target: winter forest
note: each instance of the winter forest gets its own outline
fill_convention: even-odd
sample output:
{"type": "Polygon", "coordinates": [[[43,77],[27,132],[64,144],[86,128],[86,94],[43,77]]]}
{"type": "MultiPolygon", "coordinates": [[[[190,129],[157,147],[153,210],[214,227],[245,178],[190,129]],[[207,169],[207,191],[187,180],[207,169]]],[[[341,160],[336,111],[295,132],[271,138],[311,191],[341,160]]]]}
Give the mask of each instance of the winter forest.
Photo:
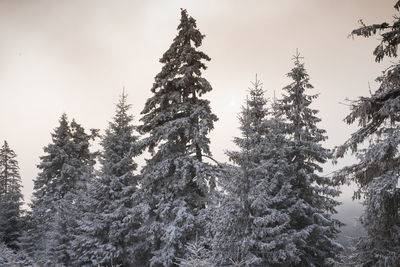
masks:
{"type": "Polygon", "coordinates": [[[139,107],[131,105],[130,99],[135,98],[135,91],[123,89],[115,92],[115,111],[106,129],[90,129],[68,114],[68,110],[59,115],[58,124],[48,131],[52,141],[44,146],[37,165],[38,173],[33,179],[33,194],[29,202],[22,192],[23,187],[18,160],[19,154],[8,140],[2,142],[0,152],[0,266],[166,266],[201,267],[222,266],[400,266],[400,64],[397,59],[400,40],[400,1],[396,1],[392,9],[394,16],[371,25],[359,20],[359,27],[348,31],[350,39],[374,39],[374,48],[368,56],[373,57],[379,67],[384,59],[391,59],[389,67],[382,66],[381,75],[376,78],[376,88],[369,88],[370,93],[346,101],[346,95],[341,96],[350,113],[342,119],[354,130],[344,143],[329,147],[325,145],[329,133],[320,127],[321,117],[313,105],[320,95],[314,88],[312,74],[308,72],[307,56],[293,44],[293,54],[282,60],[291,60],[291,68],[284,73],[290,82],[277,93],[266,87],[261,77],[252,78],[239,114],[234,114],[241,134],[232,137],[233,145],[224,149],[228,161],[220,161],[212,155],[210,134],[219,118],[210,105],[214,99],[206,97],[215,89],[204,73],[212,58],[202,46],[207,34],[200,31],[201,22],[192,17],[189,9],[180,8],[175,37],[160,58],[161,68],[150,85],[150,97],[139,107]],[[337,215],[342,185],[356,184],[353,200],[362,202],[363,211],[359,220],[363,232],[350,240],[340,238],[344,224],[337,215]],[[335,165],[346,155],[353,155],[357,160],[331,172],[323,170],[327,163],[335,165]],[[133,109],[140,109],[140,117],[133,116],[133,109]]]}

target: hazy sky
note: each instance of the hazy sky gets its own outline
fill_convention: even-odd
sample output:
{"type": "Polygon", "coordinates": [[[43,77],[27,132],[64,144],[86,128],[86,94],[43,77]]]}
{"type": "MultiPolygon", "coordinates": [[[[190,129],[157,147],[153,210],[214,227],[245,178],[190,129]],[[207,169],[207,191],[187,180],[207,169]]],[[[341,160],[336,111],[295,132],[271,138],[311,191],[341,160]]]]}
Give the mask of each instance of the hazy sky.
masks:
{"type": "MultiPolygon", "coordinates": [[[[184,0],[102,1],[98,0],[66,1],[1,0],[0,8],[0,141],[7,140],[18,156],[26,199],[30,197],[42,149],[51,139],[50,134],[57,125],[60,115],[65,111],[70,118],[74,118],[87,129],[94,128],[104,129],[114,113],[116,103],[124,86],[137,124],[146,99],[151,96],[150,90],[154,77],[161,69],[159,59],[168,48],[176,34],[180,16],[180,8],[186,8],[189,14],[194,17],[201,32],[206,35],[201,49],[212,58],[203,74],[213,86],[213,91],[208,94],[214,112],[219,118],[211,135],[211,145],[215,158],[221,161],[226,160],[223,150],[232,148],[232,137],[239,135],[237,115],[248,88],[256,73],[263,83],[268,96],[272,98],[274,89],[278,97],[282,88],[290,82],[285,76],[293,65],[291,59],[297,48],[303,56],[315,90],[320,96],[313,107],[319,109],[322,120],[321,127],[327,130],[329,139],[326,145],[331,148],[344,142],[355,128],[346,125],[342,120],[348,112],[348,107],[339,103],[369,93],[369,82],[372,89],[376,88],[374,80],[390,62],[376,64],[371,52],[378,43],[377,38],[348,38],[348,34],[358,26],[358,20],[362,18],[366,24],[391,20],[395,13],[393,0],[247,0],[184,0]]],[[[339,168],[328,163],[326,172],[339,168]]]]}

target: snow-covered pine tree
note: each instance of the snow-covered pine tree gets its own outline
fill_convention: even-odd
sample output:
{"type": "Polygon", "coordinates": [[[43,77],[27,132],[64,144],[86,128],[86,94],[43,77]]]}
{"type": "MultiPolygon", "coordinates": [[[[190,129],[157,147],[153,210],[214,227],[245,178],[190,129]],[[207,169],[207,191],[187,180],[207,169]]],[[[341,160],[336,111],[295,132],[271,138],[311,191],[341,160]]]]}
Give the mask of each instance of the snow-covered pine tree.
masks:
{"type": "Polygon", "coordinates": [[[80,235],[75,246],[79,246],[79,265],[86,264],[108,266],[135,266],[134,257],[135,247],[134,232],[139,224],[136,208],[138,204],[137,189],[137,176],[133,175],[137,167],[134,158],[140,153],[137,143],[138,138],[135,134],[135,128],[132,124],[133,116],[129,114],[130,105],[126,102],[127,96],[124,92],[116,107],[116,113],[101,141],[102,148],[100,160],[101,169],[96,178],[90,184],[87,197],[84,201],[85,215],[80,222],[80,235]]]}
{"type": "Polygon", "coordinates": [[[220,183],[226,194],[222,195],[221,203],[215,212],[214,219],[213,260],[222,266],[294,266],[301,261],[296,244],[298,237],[291,226],[291,211],[297,208],[297,193],[292,190],[292,184],[296,177],[292,175],[295,171],[290,156],[292,149],[285,133],[285,124],[282,120],[282,113],[274,99],[271,111],[266,110],[266,103],[260,83],[256,81],[240,117],[242,137],[233,139],[240,150],[228,152],[229,157],[236,165],[227,170],[227,176],[221,176],[220,183]]]}
{"type": "Polygon", "coordinates": [[[89,141],[93,136],[85,134],[83,128],[73,120],[70,126],[66,114],[63,114],[60,119],[60,124],[54,131],[52,135],[52,142],[44,148],[45,155],[40,157],[41,163],[37,166],[41,170],[34,182],[34,188],[32,204],[32,215],[33,227],[31,236],[33,248],[36,260],[40,264],[46,265],[63,264],[67,266],[71,264],[71,252],[70,247],[73,236],[73,227],[75,227],[75,221],[80,215],[73,212],[78,210],[73,208],[78,200],[77,195],[78,190],[87,181],[83,181],[90,175],[85,172],[92,169],[89,166],[94,164],[92,155],[88,150],[89,141]]]}
{"type": "Polygon", "coordinates": [[[338,232],[338,227],[342,224],[331,216],[336,212],[335,208],[339,203],[333,199],[341,193],[334,187],[333,180],[329,177],[320,175],[323,169],[321,165],[331,158],[332,153],[320,144],[326,139],[325,130],[318,128],[317,124],[321,120],[316,116],[318,111],[309,107],[318,95],[308,95],[305,91],[313,88],[309,81],[309,77],[298,53],[294,58],[294,68],[286,75],[294,81],[282,89],[284,92],[282,98],[278,103],[278,108],[282,113],[286,123],[285,131],[290,141],[288,145],[290,153],[288,158],[294,172],[290,174],[291,186],[290,190],[296,198],[296,202],[289,211],[291,232],[294,238],[296,256],[299,261],[296,265],[303,266],[332,266],[343,248],[334,240],[338,232]]]}
{"type": "Polygon", "coordinates": [[[0,150],[0,242],[2,242],[10,248],[15,250],[19,248],[21,233],[21,228],[22,226],[21,221],[23,196],[21,192],[22,187],[18,163],[15,152],[11,149],[5,140],[4,143],[0,150]]]}
{"type": "Polygon", "coordinates": [[[252,208],[255,212],[254,215],[254,238],[256,241],[253,249],[259,260],[258,261],[259,266],[294,266],[299,265],[299,252],[296,245],[297,237],[291,226],[291,213],[296,207],[298,201],[296,192],[292,190],[292,183],[297,178],[293,175],[295,167],[291,162],[291,158],[292,148],[290,144],[290,140],[286,134],[286,123],[284,122],[282,110],[280,110],[274,94],[274,99],[268,117],[260,127],[261,133],[265,136],[261,145],[260,156],[261,160],[258,168],[264,172],[257,170],[259,174],[259,179],[257,185],[253,189],[252,194],[252,208]]]}
{"type": "Polygon", "coordinates": [[[55,264],[57,261],[57,257],[54,257],[51,250],[56,246],[55,241],[55,220],[58,216],[59,204],[59,200],[65,195],[68,176],[63,168],[64,164],[68,159],[71,144],[70,139],[71,133],[66,114],[63,114],[59,121],[59,125],[54,131],[52,135],[52,143],[44,148],[45,156],[40,157],[41,163],[37,166],[41,171],[34,182],[34,189],[32,203],[32,220],[34,224],[34,228],[31,235],[34,253],[34,256],[37,260],[42,259],[48,262],[37,262],[40,264],[55,264]]]}
{"type": "Polygon", "coordinates": [[[159,61],[164,64],[161,71],[155,78],[155,82],[151,90],[153,94],[147,101],[142,112],[143,116],[141,120],[143,124],[139,126],[139,132],[149,135],[143,141],[143,146],[148,148],[152,155],[143,168],[140,182],[142,201],[147,208],[142,210],[145,221],[139,231],[142,237],[142,242],[143,253],[146,263],[152,266],[172,266],[176,264],[177,258],[186,258],[187,249],[185,245],[194,240],[196,236],[201,234],[201,225],[198,216],[206,205],[209,186],[214,183],[207,178],[213,177],[211,165],[202,161],[205,156],[211,156],[207,134],[213,129],[217,117],[211,112],[209,101],[200,97],[213,89],[205,78],[201,77],[201,71],[207,68],[203,62],[211,59],[197,49],[202,43],[203,36],[197,28],[195,19],[189,16],[186,10],[182,10],[178,33],[170,47],[159,61]]]}
{"type": "Polygon", "coordinates": [[[63,203],[64,205],[62,214],[64,218],[65,229],[61,229],[65,232],[66,238],[65,247],[61,246],[59,247],[60,252],[65,249],[69,256],[69,265],[76,265],[81,251],[79,246],[76,246],[76,240],[80,238],[82,233],[79,228],[79,223],[85,214],[85,204],[86,196],[88,193],[89,185],[94,178],[95,173],[94,166],[96,163],[97,152],[91,152],[90,147],[90,141],[98,137],[98,129],[92,129],[90,134],[85,133],[85,129],[73,119],[70,125],[72,148],[70,156],[70,167],[74,169],[73,173],[70,174],[75,176],[72,188],[65,194],[63,203]]]}
{"type": "MultiPolygon", "coordinates": [[[[252,202],[256,196],[252,195],[253,191],[266,176],[266,169],[260,168],[262,159],[261,158],[265,148],[263,123],[266,119],[267,114],[266,101],[260,80],[256,80],[249,92],[250,96],[243,107],[239,117],[242,136],[234,138],[234,143],[239,147],[239,151],[228,151],[227,154],[236,165],[232,166],[227,165],[225,169],[226,175],[220,177],[219,182],[224,192],[221,196],[220,205],[215,208],[213,219],[214,236],[212,241],[213,261],[222,266],[229,265],[240,262],[245,266],[256,265],[260,260],[253,249],[256,241],[254,238],[254,225],[255,211],[252,206],[252,202]]],[[[262,197],[267,197],[268,192],[261,192],[262,197]]]]}
{"type": "MultiPolygon", "coordinates": [[[[382,76],[378,77],[379,88],[368,97],[362,97],[351,103],[351,112],[344,120],[349,124],[358,121],[359,129],[353,133],[345,143],[336,149],[336,157],[341,157],[349,150],[358,157],[358,163],[344,168],[336,174],[336,179],[342,183],[353,181],[359,186],[353,198],[363,198],[365,210],[360,219],[362,224],[366,228],[367,235],[360,238],[356,244],[349,261],[358,266],[398,266],[400,259],[400,192],[399,184],[400,162],[399,150],[400,136],[400,64],[397,63],[384,71],[382,76]]],[[[368,26],[364,25],[360,28],[353,31],[352,34],[367,37],[374,35],[381,29],[381,42],[374,51],[377,63],[385,57],[396,57],[399,42],[398,35],[400,31],[400,18],[396,17],[392,25],[385,23],[368,26]]],[[[400,1],[396,2],[395,8],[399,11],[400,1]]]]}

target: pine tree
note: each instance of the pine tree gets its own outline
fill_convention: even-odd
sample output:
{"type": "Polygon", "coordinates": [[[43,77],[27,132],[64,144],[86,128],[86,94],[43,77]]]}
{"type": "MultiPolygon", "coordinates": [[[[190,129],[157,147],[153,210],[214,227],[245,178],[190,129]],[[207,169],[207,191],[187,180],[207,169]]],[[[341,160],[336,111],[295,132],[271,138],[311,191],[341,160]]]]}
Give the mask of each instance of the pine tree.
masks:
{"type": "MultiPolygon", "coordinates": [[[[360,238],[356,244],[349,261],[358,266],[397,266],[400,261],[400,216],[399,212],[400,194],[399,184],[400,160],[399,154],[400,132],[400,88],[400,64],[398,63],[385,70],[382,76],[378,77],[379,88],[368,97],[362,97],[351,103],[351,112],[344,120],[350,125],[358,120],[359,128],[344,144],[336,149],[336,157],[341,157],[349,150],[358,157],[358,163],[344,168],[336,174],[337,181],[342,183],[353,181],[360,187],[354,194],[354,198],[363,198],[365,210],[360,219],[362,224],[366,228],[367,235],[360,238]]],[[[385,57],[397,57],[397,50],[399,42],[397,37],[400,29],[400,19],[396,16],[392,26],[386,23],[367,26],[363,24],[361,28],[354,30],[352,34],[367,37],[374,35],[379,31],[385,31],[380,34],[382,41],[373,52],[378,63],[385,57]]],[[[399,11],[400,3],[399,0],[394,7],[399,11]]]]}
{"type": "Polygon", "coordinates": [[[325,130],[318,128],[317,124],[321,120],[316,116],[318,111],[311,108],[312,101],[319,95],[307,95],[306,90],[314,88],[309,81],[309,76],[305,70],[304,63],[299,62],[301,58],[298,53],[294,58],[294,67],[287,75],[294,82],[283,88],[284,92],[282,98],[278,103],[278,108],[282,113],[286,123],[285,131],[290,141],[288,148],[290,152],[288,156],[293,172],[288,178],[290,182],[290,190],[295,202],[290,210],[290,226],[296,248],[297,266],[320,266],[333,265],[339,254],[341,246],[333,240],[337,235],[340,222],[332,218],[332,214],[336,213],[335,207],[339,204],[333,197],[337,196],[340,192],[334,188],[334,184],[331,178],[317,174],[323,170],[321,165],[331,158],[331,152],[320,144],[326,140],[325,130]]]}
{"type": "MultiPolygon", "coordinates": [[[[239,262],[245,266],[256,265],[260,260],[253,249],[256,242],[254,234],[254,219],[257,211],[262,212],[254,209],[253,202],[255,196],[251,194],[255,191],[254,190],[267,176],[266,172],[267,170],[261,167],[262,153],[265,148],[263,123],[266,119],[267,113],[266,102],[262,85],[257,78],[251,89],[250,87],[250,99],[247,99],[239,118],[241,124],[240,129],[242,133],[242,137],[236,137],[233,142],[239,147],[240,151],[227,151],[228,157],[237,165],[233,166],[225,166],[226,175],[221,177],[219,183],[222,187],[225,193],[221,195],[220,204],[214,212],[213,224],[215,233],[212,242],[213,258],[221,266],[229,265],[239,262]]],[[[264,191],[258,197],[267,197],[264,191]]]]}
{"type": "Polygon", "coordinates": [[[94,265],[131,266],[134,262],[135,243],[134,234],[139,222],[136,209],[137,203],[137,176],[133,175],[138,165],[133,160],[139,153],[137,141],[138,137],[134,134],[135,128],[132,124],[133,116],[128,113],[131,106],[126,103],[127,95],[123,93],[119,102],[116,107],[116,114],[101,140],[102,150],[100,159],[101,169],[98,176],[90,185],[85,205],[87,206],[85,214],[80,223],[81,232],[80,237],[76,245],[80,247],[80,255],[79,264],[90,263],[94,265]]]}
{"type": "Polygon", "coordinates": [[[21,229],[22,225],[21,221],[23,196],[21,192],[22,185],[21,184],[21,180],[19,172],[19,168],[15,152],[11,149],[5,140],[0,152],[0,242],[2,242],[10,248],[15,250],[20,248],[21,229]]]}
{"type": "Polygon", "coordinates": [[[266,108],[266,100],[263,95],[261,84],[256,80],[254,87],[250,91],[250,99],[247,100],[240,117],[242,137],[234,139],[235,144],[239,147],[239,151],[229,151],[228,156],[236,164],[227,171],[227,176],[220,180],[225,193],[222,197],[221,203],[215,212],[214,219],[215,234],[213,242],[214,261],[223,266],[294,266],[301,261],[300,256],[301,250],[298,249],[298,236],[291,226],[292,212],[296,207],[298,201],[296,192],[292,191],[292,184],[296,178],[293,174],[295,170],[290,157],[293,149],[285,133],[285,124],[282,117],[282,113],[275,100],[270,111],[266,108]]]}
{"type": "Polygon", "coordinates": [[[62,212],[64,219],[63,223],[65,224],[64,228],[59,230],[63,231],[66,237],[64,242],[61,242],[65,245],[59,247],[60,252],[66,251],[68,254],[68,262],[64,263],[67,265],[74,265],[77,263],[80,256],[81,248],[75,244],[77,244],[76,240],[80,238],[82,234],[79,228],[79,222],[84,217],[86,209],[85,202],[89,188],[89,184],[93,181],[95,173],[94,166],[96,163],[97,152],[91,152],[90,147],[90,141],[98,137],[98,129],[92,129],[90,134],[85,133],[85,129],[73,119],[70,125],[71,135],[72,149],[70,153],[70,167],[74,169],[72,175],[74,175],[74,181],[71,188],[66,194],[63,199],[64,208],[62,212]]]}
{"type": "Polygon", "coordinates": [[[93,157],[89,151],[89,140],[93,137],[84,133],[84,129],[74,121],[70,125],[68,121],[67,117],[64,113],[59,122],[60,124],[54,131],[52,135],[52,142],[43,149],[46,155],[41,157],[41,163],[37,166],[41,171],[34,183],[34,189],[32,205],[32,217],[34,228],[32,231],[32,242],[34,246],[36,260],[41,264],[59,264],[70,265],[72,260],[70,247],[76,225],[76,218],[80,217],[80,214],[75,214],[80,211],[74,208],[79,200],[78,195],[79,190],[83,188],[85,184],[93,165],[93,157]]]}
{"type": "Polygon", "coordinates": [[[41,157],[41,163],[37,166],[41,171],[34,182],[34,189],[32,203],[32,219],[34,223],[34,229],[31,235],[36,259],[43,258],[43,260],[48,260],[51,262],[41,262],[44,264],[52,262],[54,264],[56,260],[51,255],[50,250],[55,247],[54,240],[54,228],[53,224],[55,219],[58,206],[57,204],[66,192],[65,186],[62,182],[67,179],[66,175],[62,171],[63,166],[68,157],[70,142],[70,129],[66,114],[63,114],[60,120],[60,125],[55,130],[52,136],[53,143],[44,148],[46,155],[41,157]]]}
{"type": "Polygon", "coordinates": [[[295,167],[292,163],[292,148],[290,140],[285,132],[286,124],[283,118],[283,114],[274,95],[274,101],[271,108],[268,119],[260,126],[265,137],[261,146],[263,148],[260,152],[261,161],[258,168],[262,170],[259,174],[259,180],[252,193],[253,198],[252,207],[255,212],[254,219],[254,234],[256,242],[253,249],[259,260],[258,261],[260,266],[295,266],[299,261],[299,250],[296,245],[298,237],[292,227],[291,222],[292,220],[291,215],[297,204],[297,196],[296,192],[292,190],[292,185],[296,177],[292,175],[295,171],[295,167]]]}
{"type": "Polygon", "coordinates": [[[197,28],[195,20],[187,14],[186,10],[182,10],[178,33],[170,47],[159,61],[164,64],[161,72],[155,78],[155,82],[151,90],[153,94],[147,101],[142,112],[143,116],[141,120],[143,124],[139,126],[139,132],[149,135],[142,141],[144,147],[148,148],[152,155],[143,168],[140,182],[143,207],[143,217],[145,221],[139,231],[142,237],[142,245],[145,261],[152,266],[162,265],[169,266],[176,264],[177,258],[186,258],[187,251],[185,245],[194,240],[196,235],[201,233],[201,225],[199,218],[206,205],[209,186],[214,182],[208,178],[213,176],[212,169],[208,163],[203,162],[203,158],[211,155],[209,147],[210,142],[207,134],[213,129],[213,125],[217,118],[211,111],[209,101],[199,97],[213,89],[208,81],[201,77],[201,73],[206,67],[202,60],[210,61],[210,57],[196,49],[202,44],[203,36],[197,28]]]}

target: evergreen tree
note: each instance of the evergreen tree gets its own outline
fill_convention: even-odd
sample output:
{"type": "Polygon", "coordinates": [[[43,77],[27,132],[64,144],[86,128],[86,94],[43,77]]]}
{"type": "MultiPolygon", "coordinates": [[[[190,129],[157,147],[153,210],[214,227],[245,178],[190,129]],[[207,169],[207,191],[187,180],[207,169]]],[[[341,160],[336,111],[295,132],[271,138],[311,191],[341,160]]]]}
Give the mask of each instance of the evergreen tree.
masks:
{"type": "Polygon", "coordinates": [[[43,149],[47,155],[41,157],[41,163],[37,166],[41,171],[34,182],[34,189],[32,203],[32,219],[34,223],[34,229],[31,235],[32,239],[34,253],[37,260],[42,259],[49,262],[43,262],[40,264],[54,264],[57,260],[51,254],[51,249],[55,247],[54,240],[54,222],[57,217],[56,213],[58,209],[58,201],[66,194],[65,183],[68,177],[63,169],[64,163],[68,157],[70,142],[70,129],[66,114],[63,114],[59,122],[61,124],[55,130],[51,137],[53,142],[43,149]]]}
{"type": "Polygon", "coordinates": [[[32,233],[32,242],[34,246],[36,260],[41,264],[58,264],[71,265],[71,251],[70,247],[73,236],[73,230],[76,226],[75,219],[81,215],[73,212],[80,212],[74,207],[79,199],[77,197],[79,189],[86,183],[85,179],[90,175],[87,172],[94,164],[92,155],[89,151],[89,140],[93,136],[85,134],[83,128],[74,121],[70,125],[65,114],[63,114],[59,122],[60,124],[54,131],[52,135],[52,142],[43,149],[46,155],[41,157],[41,163],[37,166],[41,170],[37,178],[34,182],[34,189],[32,205],[32,218],[34,226],[32,233]]]}
{"type": "Polygon", "coordinates": [[[220,205],[215,212],[214,220],[215,234],[213,241],[214,260],[220,266],[294,266],[301,263],[301,251],[298,247],[299,235],[292,227],[291,223],[293,210],[297,208],[298,202],[297,193],[291,189],[296,178],[293,174],[295,170],[290,157],[293,148],[285,134],[285,124],[282,117],[282,112],[274,100],[271,111],[267,110],[266,103],[260,83],[257,80],[250,92],[250,99],[247,100],[240,117],[242,137],[233,139],[240,150],[228,152],[230,159],[236,164],[221,181],[221,185],[226,192],[223,196],[220,205]]]}
{"type": "Polygon", "coordinates": [[[137,178],[133,173],[138,166],[133,160],[139,153],[136,134],[134,135],[135,128],[132,124],[133,116],[128,113],[131,106],[126,103],[127,95],[123,93],[119,102],[116,107],[116,113],[101,141],[102,149],[100,160],[101,170],[97,178],[90,183],[88,195],[84,202],[85,215],[80,222],[81,233],[76,245],[80,247],[78,264],[89,263],[94,265],[121,266],[132,266],[135,249],[134,231],[137,227],[138,221],[136,208],[138,199],[136,190],[137,178]]]}
{"type": "Polygon", "coordinates": [[[64,207],[62,214],[64,217],[65,228],[61,230],[65,232],[66,238],[65,246],[60,247],[62,253],[63,248],[68,253],[69,259],[68,265],[76,265],[80,256],[81,248],[77,244],[76,240],[80,238],[82,233],[79,228],[79,222],[84,217],[86,209],[85,202],[89,188],[89,184],[94,180],[94,166],[96,163],[97,152],[90,152],[90,141],[98,137],[98,129],[92,129],[90,134],[85,133],[84,128],[73,119],[70,125],[71,131],[71,136],[72,148],[70,156],[70,160],[71,168],[75,168],[73,174],[75,177],[72,188],[67,192],[63,199],[64,207]]]}
{"type": "Polygon", "coordinates": [[[337,196],[340,192],[334,188],[334,184],[331,178],[317,174],[323,170],[321,165],[331,158],[331,152],[320,145],[326,138],[325,131],[317,127],[317,123],[321,120],[316,116],[318,111],[311,108],[312,101],[319,95],[307,95],[306,90],[314,88],[309,81],[309,77],[298,53],[294,58],[294,67],[287,75],[294,82],[283,88],[284,92],[282,99],[278,103],[278,108],[286,121],[285,132],[289,139],[288,150],[290,151],[288,157],[293,173],[289,175],[290,183],[290,195],[294,197],[291,201],[295,201],[289,211],[290,221],[290,226],[296,248],[297,266],[325,266],[333,265],[342,247],[334,241],[341,223],[337,220],[332,218],[332,214],[336,213],[335,207],[339,204],[333,197],[337,196]]]}
{"type": "Polygon", "coordinates": [[[186,10],[182,10],[178,33],[170,47],[159,61],[164,64],[161,72],[155,78],[155,82],[151,90],[153,94],[147,101],[142,112],[143,116],[141,120],[143,124],[139,126],[139,132],[149,135],[142,141],[144,147],[148,148],[152,155],[143,168],[140,182],[143,207],[143,217],[145,221],[139,230],[142,240],[143,254],[147,265],[156,266],[160,265],[169,266],[175,265],[178,258],[186,258],[187,250],[185,245],[189,242],[193,241],[196,235],[201,233],[200,216],[206,205],[209,188],[214,182],[208,179],[213,176],[212,169],[209,164],[203,162],[203,158],[211,155],[209,147],[210,140],[207,136],[217,118],[211,111],[209,101],[199,97],[213,89],[208,81],[200,76],[203,69],[207,69],[202,60],[211,60],[208,56],[196,49],[202,44],[203,36],[197,28],[195,20],[187,14],[186,10]]]}
{"type": "MultiPolygon", "coordinates": [[[[349,150],[358,157],[358,163],[344,168],[336,174],[337,181],[342,183],[353,181],[360,187],[354,194],[354,198],[364,198],[364,212],[360,219],[362,224],[366,228],[367,235],[360,238],[356,244],[349,261],[353,264],[359,266],[397,266],[400,261],[400,216],[399,212],[400,194],[399,184],[400,160],[399,154],[400,134],[400,64],[396,63],[386,70],[377,80],[379,88],[368,97],[362,97],[351,103],[351,113],[344,119],[349,125],[358,120],[359,129],[353,133],[345,143],[336,149],[336,157],[341,157],[349,150]]],[[[396,17],[392,25],[385,23],[368,26],[364,25],[360,28],[353,31],[352,34],[367,37],[374,35],[379,31],[385,31],[380,34],[382,41],[374,51],[377,63],[385,57],[396,57],[399,41],[397,36],[400,30],[400,18],[396,17]]],[[[394,7],[399,11],[400,3],[399,0],[394,7]]]]}
{"type": "Polygon", "coordinates": [[[19,172],[19,168],[15,152],[11,149],[5,140],[4,143],[0,150],[0,241],[12,249],[18,249],[20,244],[21,230],[22,225],[21,220],[22,211],[21,207],[23,200],[23,196],[21,192],[21,180],[19,172]]]}
{"type": "MultiPolygon", "coordinates": [[[[215,234],[212,242],[213,258],[220,266],[230,265],[234,263],[241,263],[241,265],[248,266],[258,264],[259,260],[253,248],[256,242],[254,220],[257,212],[252,205],[255,197],[252,193],[254,193],[255,187],[259,186],[267,178],[266,169],[262,168],[261,158],[265,148],[263,123],[266,119],[267,114],[266,103],[261,83],[257,79],[250,90],[250,99],[247,100],[239,118],[241,124],[240,129],[242,133],[242,137],[236,137],[233,142],[239,147],[240,151],[231,151],[227,152],[228,156],[237,166],[226,166],[225,170],[227,175],[221,177],[219,183],[222,187],[225,193],[221,195],[220,204],[214,212],[213,222],[215,234]]],[[[260,192],[259,198],[268,197],[265,192],[260,192]]],[[[257,210],[262,213],[263,211],[257,210]]]]}

